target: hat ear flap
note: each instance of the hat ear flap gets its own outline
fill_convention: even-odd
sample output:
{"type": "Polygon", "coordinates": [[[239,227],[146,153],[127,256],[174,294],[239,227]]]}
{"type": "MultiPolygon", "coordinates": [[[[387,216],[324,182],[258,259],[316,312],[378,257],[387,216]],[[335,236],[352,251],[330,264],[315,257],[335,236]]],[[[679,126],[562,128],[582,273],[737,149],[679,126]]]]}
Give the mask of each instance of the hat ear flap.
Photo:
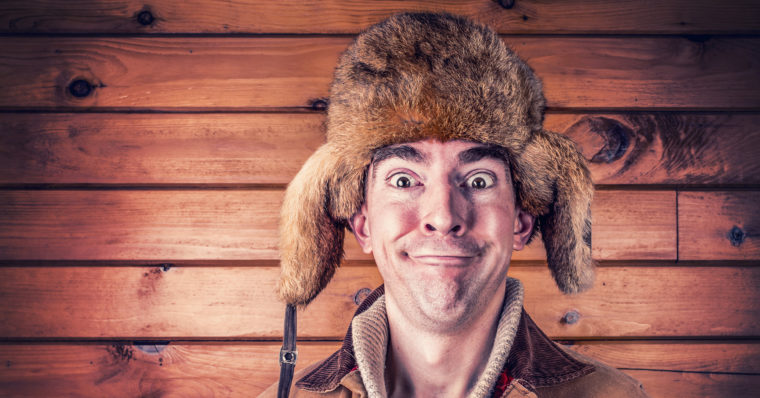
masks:
{"type": "Polygon", "coordinates": [[[594,265],[591,255],[591,204],[594,188],[585,160],[570,139],[557,133],[542,130],[534,133],[520,157],[518,171],[522,203],[526,210],[538,215],[537,222],[546,249],[548,265],[559,288],[565,293],[574,293],[583,291],[593,286],[594,276],[594,265]]]}
{"type": "Polygon", "coordinates": [[[334,154],[330,145],[326,144],[319,148],[306,162],[286,190],[280,218],[280,246],[281,272],[278,287],[278,293],[281,299],[289,304],[305,306],[325,287],[332,277],[343,256],[344,222],[333,218],[329,212],[330,206],[329,185],[337,169],[336,164],[340,157],[334,154]]]}

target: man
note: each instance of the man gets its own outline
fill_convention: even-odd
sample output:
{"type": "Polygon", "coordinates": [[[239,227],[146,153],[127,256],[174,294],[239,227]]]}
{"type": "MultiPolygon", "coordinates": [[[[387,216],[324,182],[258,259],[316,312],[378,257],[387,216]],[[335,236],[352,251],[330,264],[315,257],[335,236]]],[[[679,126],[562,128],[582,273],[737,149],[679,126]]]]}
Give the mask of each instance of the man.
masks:
{"type": "MultiPolygon", "coordinates": [[[[449,14],[399,14],[363,32],[339,61],[331,91],[326,143],[308,160],[286,191],[281,224],[282,273],[278,292],[288,306],[279,395],[288,394],[294,357],[294,306],[308,304],[328,283],[341,259],[344,229],[349,226],[365,253],[372,253],[385,283],[360,304],[340,351],[298,373],[291,396],[602,397],[646,396],[638,383],[616,370],[558,346],[548,339],[522,310],[523,288],[519,281],[507,277],[512,250],[521,250],[539,228],[552,273],[560,289],[567,293],[588,289],[594,279],[590,243],[590,201],[594,189],[582,157],[568,139],[542,129],[544,103],[540,83],[531,70],[488,28],[449,14]]],[[[277,385],[263,394],[274,395],[277,385]]]]}

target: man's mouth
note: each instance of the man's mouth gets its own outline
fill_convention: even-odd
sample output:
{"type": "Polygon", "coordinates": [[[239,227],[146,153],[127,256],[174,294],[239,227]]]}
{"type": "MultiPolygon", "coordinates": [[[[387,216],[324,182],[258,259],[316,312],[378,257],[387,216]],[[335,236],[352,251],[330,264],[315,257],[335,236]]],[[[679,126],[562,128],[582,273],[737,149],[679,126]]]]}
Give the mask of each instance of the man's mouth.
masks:
{"type": "Polygon", "coordinates": [[[419,240],[401,250],[402,254],[418,264],[429,266],[464,267],[470,266],[473,262],[483,254],[483,249],[473,240],[454,240],[450,241],[432,240],[419,240]]]}
{"type": "Polygon", "coordinates": [[[425,265],[434,266],[465,267],[469,265],[476,256],[477,255],[466,253],[421,253],[415,254],[405,253],[410,259],[417,263],[425,265]]]}

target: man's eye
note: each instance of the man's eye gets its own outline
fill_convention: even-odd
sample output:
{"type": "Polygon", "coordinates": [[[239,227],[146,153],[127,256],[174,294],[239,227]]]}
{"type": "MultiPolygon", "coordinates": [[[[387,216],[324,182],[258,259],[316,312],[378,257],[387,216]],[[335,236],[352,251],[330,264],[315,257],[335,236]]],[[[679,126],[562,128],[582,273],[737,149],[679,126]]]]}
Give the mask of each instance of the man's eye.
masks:
{"type": "Polygon", "coordinates": [[[413,177],[408,174],[404,173],[399,173],[392,175],[389,179],[389,183],[393,186],[399,188],[409,188],[413,186],[417,185],[417,181],[413,177]]]}
{"type": "Polygon", "coordinates": [[[466,187],[469,188],[478,190],[488,188],[492,186],[495,182],[494,177],[487,173],[477,173],[469,177],[468,177],[465,183],[466,187]]]}

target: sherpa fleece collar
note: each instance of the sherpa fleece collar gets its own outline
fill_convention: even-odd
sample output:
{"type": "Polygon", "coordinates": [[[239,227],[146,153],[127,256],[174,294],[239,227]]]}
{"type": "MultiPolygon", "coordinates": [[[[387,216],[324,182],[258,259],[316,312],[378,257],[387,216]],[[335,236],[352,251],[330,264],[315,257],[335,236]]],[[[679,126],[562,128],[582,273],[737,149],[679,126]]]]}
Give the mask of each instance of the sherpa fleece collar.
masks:
{"type": "MultiPolygon", "coordinates": [[[[505,368],[511,376],[530,390],[563,383],[588,374],[594,371],[594,367],[571,358],[552,342],[537,326],[522,308],[523,288],[517,279],[507,278],[507,294],[497,329],[496,339],[485,370],[478,381],[471,397],[488,397],[502,372],[505,368]]],[[[385,397],[384,367],[387,345],[387,323],[385,311],[384,287],[382,285],[367,297],[357,309],[341,348],[295,383],[300,389],[316,392],[327,392],[336,389],[346,375],[358,368],[364,386],[370,397],[385,397]]]]}

